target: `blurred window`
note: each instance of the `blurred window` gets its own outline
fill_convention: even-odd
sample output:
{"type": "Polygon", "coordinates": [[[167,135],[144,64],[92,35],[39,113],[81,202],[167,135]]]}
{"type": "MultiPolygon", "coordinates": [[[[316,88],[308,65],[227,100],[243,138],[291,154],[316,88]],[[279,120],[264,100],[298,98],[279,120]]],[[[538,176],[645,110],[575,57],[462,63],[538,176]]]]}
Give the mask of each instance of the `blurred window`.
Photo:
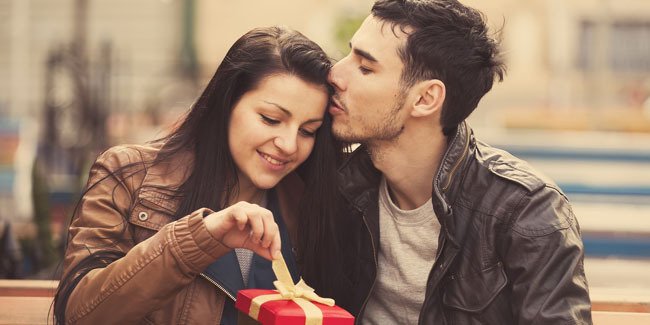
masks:
{"type": "Polygon", "coordinates": [[[610,33],[609,50],[609,64],[614,70],[621,71],[635,71],[637,70],[650,71],[650,22],[617,22],[612,25],[610,33]]]}
{"type": "Polygon", "coordinates": [[[597,38],[596,33],[596,23],[592,21],[583,21],[581,25],[580,32],[580,43],[578,55],[578,67],[583,70],[592,70],[596,65],[596,57],[594,54],[597,48],[596,43],[597,38]]]}
{"type": "Polygon", "coordinates": [[[615,72],[629,72],[650,71],[650,21],[617,21],[610,23],[602,23],[586,20],[581,23],[579,49],[577,55],[577,67],[583,70],[590,71],[602,67],[615,72]]]}

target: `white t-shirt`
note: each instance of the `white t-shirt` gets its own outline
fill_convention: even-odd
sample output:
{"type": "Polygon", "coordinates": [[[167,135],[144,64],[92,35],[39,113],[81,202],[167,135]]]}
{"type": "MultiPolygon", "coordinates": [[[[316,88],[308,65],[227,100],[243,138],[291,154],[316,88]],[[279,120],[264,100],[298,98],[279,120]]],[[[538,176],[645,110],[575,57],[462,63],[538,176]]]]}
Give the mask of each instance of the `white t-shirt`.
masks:
{"type": "Polygon", "coordinates": [[[378,263],[377,278],[362,317],[362,324],[417,324],[420,310],[425,297],[426,285],[429,273],[434,263],[437,250],[440,225],[433,210],[431,198],[421,206],[413,210],[402,210],[393,203],[389,194],[386,179],[382,178],[379,191],[380,248],[378,254],[378,263]]]}

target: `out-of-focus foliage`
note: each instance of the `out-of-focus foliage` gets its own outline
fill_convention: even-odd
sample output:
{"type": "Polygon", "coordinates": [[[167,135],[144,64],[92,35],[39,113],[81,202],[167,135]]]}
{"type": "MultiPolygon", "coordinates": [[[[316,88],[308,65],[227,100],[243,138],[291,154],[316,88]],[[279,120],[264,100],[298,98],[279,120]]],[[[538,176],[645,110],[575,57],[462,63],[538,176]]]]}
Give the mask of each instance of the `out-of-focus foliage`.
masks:
{"type": "Polygon", "coordinates": [[[364,20],[367,15],[348,15],[344,16],[340,16],[337,20],[335,34],[336,45],[336,49],[340,51],[340,53],[348,53],[350,49],[349,48],[349,41],[364,20]]]}

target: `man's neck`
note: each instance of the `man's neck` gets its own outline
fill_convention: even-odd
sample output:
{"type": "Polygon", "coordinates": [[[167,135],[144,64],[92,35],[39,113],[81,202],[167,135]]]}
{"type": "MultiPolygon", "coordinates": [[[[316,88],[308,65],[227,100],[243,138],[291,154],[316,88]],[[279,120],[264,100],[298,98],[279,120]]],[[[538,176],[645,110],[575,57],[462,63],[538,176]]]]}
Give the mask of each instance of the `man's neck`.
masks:
{"type": "Polygon", "coordinates": [[[374,141],[367,144],[370,155],[375,167],[381,171],[386,179],[393,200],[401,209],[411,210],[421,206],[431,198],[433,179],[438,170],[442,158],[447,148],[447,141],[440,131],[428,128],[413,127],[406,130],[396,139],[391,141],[374,141]]]}

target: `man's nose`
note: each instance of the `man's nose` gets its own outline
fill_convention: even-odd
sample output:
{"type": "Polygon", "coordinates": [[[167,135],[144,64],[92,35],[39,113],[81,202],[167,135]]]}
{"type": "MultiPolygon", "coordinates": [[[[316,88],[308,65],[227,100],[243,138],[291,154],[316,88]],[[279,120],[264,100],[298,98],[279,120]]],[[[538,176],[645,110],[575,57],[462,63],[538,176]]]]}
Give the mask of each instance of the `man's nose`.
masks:
{"type": "Polygon", "coordinates": [[[329,74],[328,75],[328,80],[330,84],[338,90],[345,90],[346,84],[341,70],[342,70],[343,65],[342,64],[345,59],[345,58],[335,64],[334,65],[330,70],[329,74]]]}

